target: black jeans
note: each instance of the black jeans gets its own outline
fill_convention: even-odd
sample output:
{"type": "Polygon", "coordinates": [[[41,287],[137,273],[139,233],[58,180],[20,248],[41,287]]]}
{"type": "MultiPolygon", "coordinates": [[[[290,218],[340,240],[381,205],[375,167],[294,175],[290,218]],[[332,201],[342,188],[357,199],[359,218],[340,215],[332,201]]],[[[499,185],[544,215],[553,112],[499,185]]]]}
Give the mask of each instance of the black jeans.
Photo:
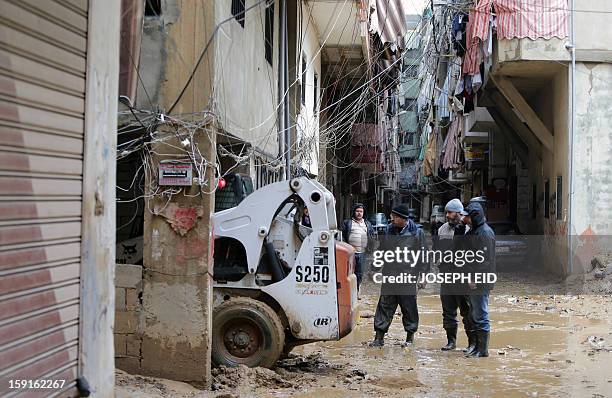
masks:
{"type": "Polygon", "coordinates": [[[471,324],[469,297],[464,295],[449,295],[441,294],[440,296],[442,307],[443,325],[444,329],[455,329],[458,327],[457,314],[457,309],[458,307],[461,316],[465,331],[473,331],[471,324]]]}
{"type": "Polygon", "coordinates": [[[354,272],[356,276],[357,282],[357,286],[358,290],[359,290],[363,277],[364,266],[365,258],[365,253],[355,253],[355,268],[354,272]]]}
{"type": "Polygon", "coordinates": [[[387,333],[398,305],[400,306],[402,315],[402,321],[405,331],[414,333],[418,330],[419,317],[417,305],[417,299],[416,295],[381,295],[378,302],[374,319],[374,327],[375,331],[380,332],[387,333]]]}

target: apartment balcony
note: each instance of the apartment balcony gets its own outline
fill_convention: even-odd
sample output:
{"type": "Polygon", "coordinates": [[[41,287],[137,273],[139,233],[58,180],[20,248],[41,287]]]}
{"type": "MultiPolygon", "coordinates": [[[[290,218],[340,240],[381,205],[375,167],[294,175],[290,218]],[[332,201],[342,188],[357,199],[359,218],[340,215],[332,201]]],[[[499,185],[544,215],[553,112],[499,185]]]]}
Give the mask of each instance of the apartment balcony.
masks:
{"type": "Polygon", "coordinates": [[[409,132],[413,133],[417,131],[418,125],[418,115],[416,111],[401,111],[398,115],[399,122],[400,124],[401,130],[405,132],[409,132]]]}

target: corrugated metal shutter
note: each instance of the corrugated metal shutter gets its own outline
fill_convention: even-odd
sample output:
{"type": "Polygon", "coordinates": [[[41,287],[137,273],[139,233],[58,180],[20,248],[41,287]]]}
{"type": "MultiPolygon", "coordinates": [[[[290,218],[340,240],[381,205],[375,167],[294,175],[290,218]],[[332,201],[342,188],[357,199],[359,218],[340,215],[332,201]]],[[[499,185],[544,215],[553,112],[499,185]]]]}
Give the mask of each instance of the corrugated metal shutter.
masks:
{"type": "Polygon", "coordinates": [[[77,358],[79,329],[79,276],[81,252],[81,210],[87,31],[87,0],[66,0],[44,1],[28,0],[12,1],[0,0],[0,381],[0,396],[10,396],[17,392],[8,390],[8,379],[66,379],[64,390],[30,390],[25,396],[76,396],[77,358]]]}

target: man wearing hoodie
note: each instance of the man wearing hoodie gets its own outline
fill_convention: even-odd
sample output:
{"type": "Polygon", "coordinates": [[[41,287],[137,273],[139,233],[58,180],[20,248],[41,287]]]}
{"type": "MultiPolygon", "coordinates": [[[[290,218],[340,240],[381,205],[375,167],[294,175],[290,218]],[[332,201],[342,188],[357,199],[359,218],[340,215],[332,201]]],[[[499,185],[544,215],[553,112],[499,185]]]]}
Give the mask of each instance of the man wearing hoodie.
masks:
{"type": "MultiPolygon", "coordinates": [[[[475,202],[471,202],[462,214],[464,215],[463,220],[470,228],[464,236],[466,248],[475,251],[482,250],[484,253],[484,261],[480,262],[473,262],[466,264],[466,269],[472,276],[476,273],[482,273],[495,272],[495,235],[493,231],[486,222],[484,211],[480,203],[475,202]]],[[[469,285],[470,319],[476,334],[476,349],[467,356],[474,357],[488,357],[488,350],[490,331],[490,324],[488,310],[489,291],[493,288],[492,284],[477,284],[472,281],[469,285]]]]}
{"type": "MultiPolygon", "coordinates": [[[[454,350],[456,347],[458,324],[457,319],[457,309],[459,309],[466,334],[468,338],[468,346],[463,352],[471,353],[475,348],[475,333],[472,329],[469,314],[469,297],[465,293],[465,286],[454,284],[441,284],[440,291],[440,297],[442,306],[443,326],[446,332],[447,338],[447,344],[441,348],[444,351],[454,350]]],[[[440,226],[436,237],[434,237],[434,243],[435,249],[443,252],[448,250],[453,251],[458,250],[461,244],[461,240],[466,231],[466,226],[461,221],[461,214],[464,210],[463,205],[459,199],[453,199],[445,205],[445,210],[447,222],[440,226]]],[[[448,263],[442,262],[439,266],[439,273],[458,273],[462,272],[462,268],[458,267],[452,262],[448,263]]]]}
{"type": "MultiPolygon", "coordinates": [[[[413,337],[418,328],[419,318],[417,303],[417,286],[407,286],[395,287],[382,285],[374,319],[375,339],[370,343],[370,347],[382,347],[384,343],[384,337],[389,328],[398,305],[400,306],[402,314],[402,322],[407,335],[403,346],[408,348],[413,342],[413,337]]],[[[392,241],[391,247],[407,247],[412,250],[421,250],[426,247],[425,237],[422,229],[414,221],[409,218],[410,214],[408,206],[404,204],[400,204],[392,209],[391,216],[391,222],[388,226],[385,234],[387,242],[392,241]]],[[[420,263],[409,269],[403,269],[406,265],[389,264],[384,266],[391,268],[394,275],[399,275],[399,272],[405,271],[417,276],[427,271],[428,264],[420,263]]]]}
{"type": "Polygon", "coordinates": [[[356,203],[352,208],[352,215],[351,219],[344,220],[342,227],[343,236],[343,240],[353,246],[355,253],[355,273],[357,280],[358,291],[362,281],[364,269],[365,253],[374,238],[374,230],[370,222],[365,219],[365,209],[364,205],[360,203],[356,203]]]}

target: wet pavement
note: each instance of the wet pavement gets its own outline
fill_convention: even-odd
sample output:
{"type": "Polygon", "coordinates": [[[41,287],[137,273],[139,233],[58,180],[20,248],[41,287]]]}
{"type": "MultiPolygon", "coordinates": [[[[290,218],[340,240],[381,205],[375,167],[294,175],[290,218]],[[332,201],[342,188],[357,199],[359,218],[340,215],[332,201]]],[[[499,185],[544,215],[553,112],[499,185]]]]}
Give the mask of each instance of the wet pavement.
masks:
{"type": "Polygon", "coordinates": [[[360,301],[362,316],[356,330],[341,341],[310,344],[296,350],[296,354],[319,352],[327,361],[344,365],[346,369],[357,368],[367,374],[367,378],[355,380],[348,378],[329,380],[319,379],[318,384],[325,387],[313,386],[298,394],[287,394],[293,396],[340,397],[359,396],[396,396],[463,397],[467,396],[542,397],[574,396],[585,397],[612,397],[612,338],[611,297],[593,296],[576,297],[560,296],[531,296],[527,298],[503,295],[491,296],[490,311],[492,330],[489,358],[465,358],[460,349],[467,345],[466,335],[460,329],[457,350],[450,352],[440,351],[447,339],[441,325],[440,301],[438,295],[419,295],[420,326],[412,348],[399,347],[405,336],[398,311],[385,341],[386,345],[381,350],[364,345],[373,338],[373,313],[376,303],[376,295],[364,295],[360,301]]]}
{"type": "MultiPolygon", "coordinates": [[[[465,335],[460,327],[457,351],[444,352],[439,349],[447,342],[441,324],[441,305],[434,286],[420,292],[418,299],[420,325],[412,348],[400,347],[405,335],[398,310],[383,348],[371,348],[366,345],[373,337],[373,315],[377,299],[375,286],[366,286],[359,302],[361,315],[356,330],[340,341],[315,343],[295,348],[287,361],[281,361],[275,369],[224,368],[214,371],[214,391],[188,390],[189,386],[178,387],[165,381],[131,380],[128,375],[121,375],[126,386],[118,397],[314,397],[319,398],[364,397],[542,397],[612,397],[612,295],[592,295],[576,296],[530,293],[525,283],[519,282],[511,289],[500,288],[490,299],[490,315],[492,326],[489,358],[465,358],[461,350],[467,343],[465,335]],[[136,383],[144,386],[129,390],[136,383]],[[509,289],[516,293],[501,294],[509,289]],[[145,392],[139,396],[135,391],[145,392]]],[[[544,291],[540,282],[535,290],[544,291]]]]}

